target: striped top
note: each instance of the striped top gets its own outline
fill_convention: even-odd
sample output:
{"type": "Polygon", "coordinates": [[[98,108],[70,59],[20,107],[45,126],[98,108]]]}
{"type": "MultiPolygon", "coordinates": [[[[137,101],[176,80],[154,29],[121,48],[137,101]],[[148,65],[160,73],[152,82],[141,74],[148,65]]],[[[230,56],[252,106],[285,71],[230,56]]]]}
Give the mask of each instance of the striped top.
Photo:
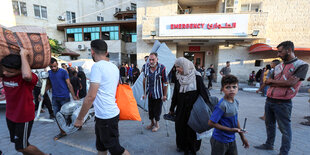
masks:
{"type": "Polygon", "coordinates": [[[159,63],[158,63],[154,72],[151,71],[149,64],[143,66],[143,69],[142,69],[147,82],[146,87],[146,93],[148,94],[150,98],[157,99],[161,99],[163,95],[163,83],[167,82],[166,69],[167,68],[163,65],[159,63]]]}

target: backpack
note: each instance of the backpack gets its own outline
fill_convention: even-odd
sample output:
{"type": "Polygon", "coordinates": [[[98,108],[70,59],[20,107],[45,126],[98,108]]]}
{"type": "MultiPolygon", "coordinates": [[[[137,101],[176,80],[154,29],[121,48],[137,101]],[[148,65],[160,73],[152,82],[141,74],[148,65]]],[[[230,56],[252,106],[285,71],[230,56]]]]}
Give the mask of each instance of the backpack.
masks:
{"type": "Polygon", "coordinates": [[[211,69],[209,67],[206,72],[206,76],[211,76],[211,69]]]}

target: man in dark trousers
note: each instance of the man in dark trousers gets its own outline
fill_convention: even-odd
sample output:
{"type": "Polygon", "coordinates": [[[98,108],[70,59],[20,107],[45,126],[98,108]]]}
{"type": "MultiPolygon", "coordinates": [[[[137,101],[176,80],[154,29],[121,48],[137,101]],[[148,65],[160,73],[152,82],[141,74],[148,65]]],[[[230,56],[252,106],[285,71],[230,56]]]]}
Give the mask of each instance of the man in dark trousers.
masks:
{"type": "Polygon", "coordinates": [[[159,127],[160,114],[161,114],[162,107],[163,101],[167,101],[167,91],[168,83],[165,69],[167,68],[162,64],[158,63],[158,60],[157,53],[151,53],[149,57],[149,64],[144,66],[143,71],[144,69],[143,75],[144,73],[143,88],[145,93],[143,93],[148,95],[144,96],[143,97],[143,98],[148,97],[148,103],[149,119],[151,120],[151,124],[146,128],[148,129],[152,129],[153,133],[154,132],[158,131],[159,127]]]}
{"type": "Polygon", "coordinates": [[[107,50],[107,44],[102,40],[97,39],[91,42],[91,52],[93,59],[95,63],[92,67],[90,77],[90,86],[87,95],[84,100],[82,107],[74,125],[77,127],[81,127],[83,124],[83,119],[92,105],[94,105],[95,113],[95,125],[96,143],[96,147],[98,151],[98,155],[107,155],[108,150],[112,155],[130,155],[130,153],[120,145],[119,140],[119,132],[118,128],[119,116],[120,111],[116,103],[115,97],[117,88],[119,81],[119,69],[113,63],[109,62],[109,54],[107,50]]]}
{"type": "Polygon", "coordinates": [[[210,66],[206,71],[206,75],[208,79],[208,88],[209,90],[212,89],[212,82],[214,77],[215,71],[214,70],[214,66],[212,63],[210,66]]]}
{"type": "Polygon", "coordinates": [[[125,83],[127,80],[127,69],[124,62],[123,64],[122,62],[122,66],[120,68],[120,75],[123,83],[125,83]]]}
{"type": "Polygon", "coordinates": [[[283,62],[275,67],[274,71],[270,78],[266,79],[265,84],[270,86],[267,92],[267,97],[265,107],[265,114],[266,116],[265,121],[267,133],[267,139],[265,143],[254,148],[268,150],[273,150],[276,132],[276,120],[282,135],[282,142],[280,150],[280,155],[288,155],[291,145],[292,138],[291,123],[292,104],[292,100],[296,95],[301,85],[301,81],[305,79],[308,69],[309,65],[303,61],[295,57],[294,50],[294,46],[293,42],[289,41],[285,41],[277,46],[278,50],[277,56],[281,58],[283,62]]]}

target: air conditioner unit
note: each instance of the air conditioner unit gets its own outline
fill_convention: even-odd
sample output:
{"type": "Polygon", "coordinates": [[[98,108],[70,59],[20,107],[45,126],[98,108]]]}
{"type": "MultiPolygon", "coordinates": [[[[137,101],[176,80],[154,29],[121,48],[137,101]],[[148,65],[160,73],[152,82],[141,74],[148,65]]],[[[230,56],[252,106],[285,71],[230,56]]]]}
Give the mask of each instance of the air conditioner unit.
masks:
{"type": "Polygon", "coordinates": [[[126,7],[126,10],[129,11],[130,11],[130,7],[126,7]]]}
{"type": "Polygon", "coordinates": [[[84,44],[80,44],[79,46],[78,44],[78,48],[80,51],[84,51],[85,49],[85,45],[84,44]]]}
{"type": "Polygon", "coordinates": [[[63,16],[58,16],[58,20],[65,21],[65,17],[63,16]]]}

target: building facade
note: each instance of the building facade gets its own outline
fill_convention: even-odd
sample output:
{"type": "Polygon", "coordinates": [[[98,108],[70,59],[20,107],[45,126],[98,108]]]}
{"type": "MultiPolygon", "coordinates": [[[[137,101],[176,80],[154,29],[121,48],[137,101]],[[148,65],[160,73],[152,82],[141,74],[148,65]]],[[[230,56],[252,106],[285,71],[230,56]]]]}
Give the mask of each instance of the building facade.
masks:
{"type": "Polygon", "coordinates": [[[131,26],[136,24],[136,0],[64,0],[58,0],[54,1],[44,0],[4,0],[1,4],[1,9],[0,11],[2,15],[0,18],[1,24],[5,26],[26,25],[31,25],[40,26],[45,28],[49,37],[58,40],[60,44],[66,48],[64,54],[63,59],[71,60],[69,58],[90,58],[90,41],[96,39],[102,39],[107,40],[108,46],[114,61],[118,64],[123,61],[125,62],[135,61],[136,55],[135,56],[136,47],[135,43],[136,39],[136,26],[131,26]],[[131,59],[126,58],[131,56],[131,59]],[[3,16],[7,14],[9,16],[3,16]]]}
{"type": "Polygon", "coordinates": [[[237,75],[240,81],[247,81],[251,71],[257,71],[271,62],[272,60],[277,58],[276,46],[283,41],[290,40],[294,42],[295,46],[295,53],[298,58],[310,63],[310,32],[309,21],[310,12],[306,9],[310,7],[310,1],[306,0],[290,1],[292,0],[169,0],[165,1],[159,0],[150,0],[146,1],[137,1],[137,52],[138,66],[142,66],[144,62],[143,57],[149,53],[155,40],[166,43],[168,46],[177,57],[183,56],[191,60],[195,65],[208,67],[214,63],[217,76],[217,81],[221,78],[219,72],[220,69],[225,66],[225,61],[231,61],[231,66],[232,74],[237,75]]]}

